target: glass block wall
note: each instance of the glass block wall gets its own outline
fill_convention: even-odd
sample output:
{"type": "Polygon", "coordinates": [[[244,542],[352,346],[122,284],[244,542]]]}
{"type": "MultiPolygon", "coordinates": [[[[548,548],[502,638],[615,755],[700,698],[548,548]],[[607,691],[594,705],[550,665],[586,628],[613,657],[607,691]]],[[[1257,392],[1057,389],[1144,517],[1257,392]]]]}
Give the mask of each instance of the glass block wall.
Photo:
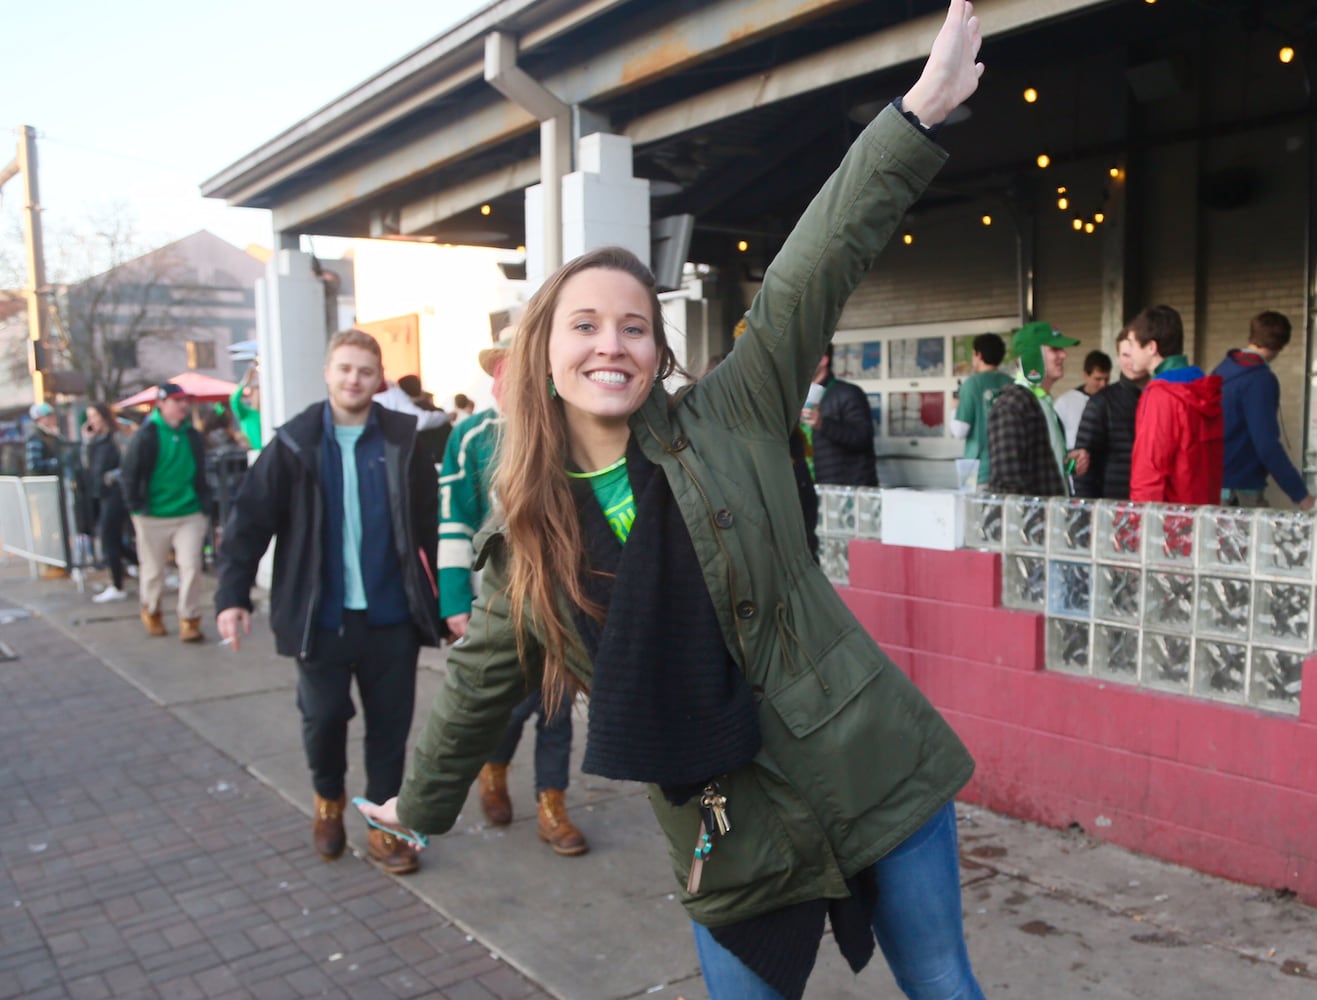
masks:
{"type": "MultiPolygon", "coordinates": [[[[1314,591],[1317,584],[1313,544],[1317,517],[1305,512],[1139,504],[1116,501],[967,494],[964,546],[1003,552],[1003,605],[1046,614],[1046,668],[1184,694],[1298,714],[1302,663],[1313,648],[1314,591]]],[[[820,562],[830,581],[842,586],[849,584],[848,545],[852,538],[880,538],[882,489],[821,486],[819,528],[820,562]]]]}
{"type": "Polygon", "coordinates": [[[1313,647],[1314,558],[1312,542],[1317,519],[1304,512],[1142,504],[1063,498],[967,496],[966,546],[1003,552],[1003,604],[1046,614],[1046,666],[1050,669],[1297,714],[1302,663],[1313,647]]]}

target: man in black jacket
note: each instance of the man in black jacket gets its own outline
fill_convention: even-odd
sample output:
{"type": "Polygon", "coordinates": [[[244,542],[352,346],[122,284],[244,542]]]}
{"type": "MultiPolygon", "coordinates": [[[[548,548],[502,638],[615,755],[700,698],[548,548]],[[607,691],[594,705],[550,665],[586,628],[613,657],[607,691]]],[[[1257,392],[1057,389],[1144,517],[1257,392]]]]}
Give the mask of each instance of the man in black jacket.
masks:
{"type": "Polygon", "coordinates": [[[1152,373],[1131,350],[1135,329],[1143,331],[1144,339],[1153,339],[1149,332],[1153,327],[1169,329],[1182,324],[1177,312],[1166,305],[1143,310],[1128,323],[1117,339],[1121,378],[1089,398],[1075,440],[1075,448],[1089,456],[1088,472],[1075,476],[1075,495],[1088,498],[1130,499],[1130,466],[1135,434],[1135,418],[1140,396],[1152,373]]]}
{"type": "MultiPolygon", "coordinates": [[[[282,425],[243,480],[226,525],[216,600],[220,637],[236,649],[250,630],[250,593],[260,561],[272,537],[276,540],[270,607],[277,652],[297,658],[303,739],[315,791],[313,833],[316,850],[326,861],[339,857],[345,848],[344,810],[348,720],[355,714],[350,688],[354,675],[365,716],[366,798],[380,803],[397,794],[403,777],[407,735],[413,715],[418,646],[439,644],[441,636],[434,576],[438,522],[437,477],[428,455],[417,445],[415,417],[385,409],[372,400],[383,367],[378,342],[355,328],[332,337],[325,372],[329,396],[282,425]]],[[[369,857],[390,874],[407,874],[418,869],[417,854],[405,841],[372,827],[368,840],[369,857]]]]}
{"type": "Polygon", "coordinates": [[[878,486],[873,419],[867,396],[860,387],[836,378],[832,371],[833,348],[830,344],[826,353],[820,360],[813,382],[824,387],[824,394],[817,406],[807,406],[802,410],[801,423],[811,429],[814,458],[814,475],[816,483],[861,486],[878,486]]]}

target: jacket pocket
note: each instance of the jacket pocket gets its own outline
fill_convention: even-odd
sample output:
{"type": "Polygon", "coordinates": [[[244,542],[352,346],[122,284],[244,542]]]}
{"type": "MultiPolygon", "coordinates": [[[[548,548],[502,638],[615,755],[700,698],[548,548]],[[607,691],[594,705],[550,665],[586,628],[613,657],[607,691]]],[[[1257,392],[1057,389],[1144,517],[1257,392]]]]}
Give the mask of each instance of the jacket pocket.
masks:
{"type": "Polygon", "coordinates": [[[791,733],[798,738],[807,737],[837,715],[869,684],[879,677],[884,667],[883,659],[875,656],[856,655],[845,648],[848,639],[857,637],[858,627],[853,625],[845,629],[817,653],[809,651],[792,632],[781,636],[782,654],[787,661],[788,682],[768,693],[768,699],[791,733]]]}
{"type": "MultiPolygon", "coordinates": [[[[728,834],[718,840],[704,866],[697,896],[702,897],[712,892],[740,888],[787,870],[792,856],[791,847],[780,818],[759,783],[756,765],[751,764],[717,780],[727,800],[727,811],[730,827],[728,834]]],[[[659,788],[651,785],[649,791],[651,806],[667,839],[674,873],[684,893],[701,827],[698,795],[681,806],[675,806],[666,799],[659,788]]]]}

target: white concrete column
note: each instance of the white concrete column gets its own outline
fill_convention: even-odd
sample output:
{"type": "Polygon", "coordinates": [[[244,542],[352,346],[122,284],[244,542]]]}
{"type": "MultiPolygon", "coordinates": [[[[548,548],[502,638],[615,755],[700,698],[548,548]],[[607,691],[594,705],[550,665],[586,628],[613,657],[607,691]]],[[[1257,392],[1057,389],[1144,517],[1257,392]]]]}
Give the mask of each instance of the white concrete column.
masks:
{"type": "Polygon", "coordinates": [[[603,133],[594,133],[580,139],[578,146],[578,169],[563,179],[563,260],[569,260],[591,249],[607,245],[618,245],[630,250],[648,265],[650,260],[649,182],[632,175],[632,144],[627,137],[603,133]]]}
{"type": "Polygon", "coordinates": [[[266,266],[266,277],[257,282],[257,321],[261,371],[261,399],[262,441],[269,442],[276,428],[309,405],[325,397],[323,374],[324,352],[330,335],[325,326],[325,285],[312,271],[310,254],[286,249],[278,251],[266,266]]]}
{"type": "MultiPolygon", "coordinates": [[[[632,148],[630,138],[604,133],[594,133],[579,139],[577,158],[579,169],[564,177],[562,183],[562,258],[565,262],[591,249],[606,245],[618,245],[629,249],[648,265],[651,251],[649,201],[649,181],[632,175],[632,148]]],[[[533,292],[546,278],[543,199],[542,184],[527,188],[525,206],[528,291],[533,292]]]]}

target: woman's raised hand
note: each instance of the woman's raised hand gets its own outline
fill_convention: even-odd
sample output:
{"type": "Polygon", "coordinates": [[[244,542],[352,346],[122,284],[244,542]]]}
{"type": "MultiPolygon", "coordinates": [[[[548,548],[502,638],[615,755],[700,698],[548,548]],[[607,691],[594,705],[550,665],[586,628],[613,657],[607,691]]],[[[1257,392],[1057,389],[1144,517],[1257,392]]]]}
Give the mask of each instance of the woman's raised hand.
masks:
{"type": "Polygon", "coordinates": [[[982,42],[979,19],[974,15],[972,3],[967,0],[951,0],[946,18],[933,43],[930,54],[919,79],[902,100],[903,109],[916,115],[924,126],[932,126],[941,122],[976,90],[984,68],[982,63],[976,61],[982,42]]]}

